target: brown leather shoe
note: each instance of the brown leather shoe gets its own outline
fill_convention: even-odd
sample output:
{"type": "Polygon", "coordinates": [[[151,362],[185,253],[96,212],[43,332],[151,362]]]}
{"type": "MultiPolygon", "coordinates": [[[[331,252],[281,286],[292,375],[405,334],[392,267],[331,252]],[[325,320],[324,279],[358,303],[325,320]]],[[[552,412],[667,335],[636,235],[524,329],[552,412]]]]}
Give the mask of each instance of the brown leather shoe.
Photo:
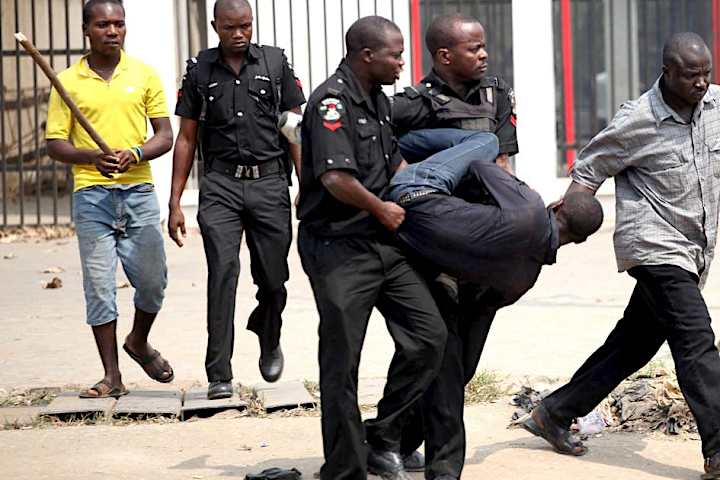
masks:
{"type": "Polygon", "coordinates": [[[720,479],[720,451],[710,457],[705,459],[704,466],[705,474],[701,475],[701,480],[716,480],[720,479]]]}
{"type": "Polygon", "coordinates": [[[522,423],[522,427],[529,432],[546,440],[558,453],[576,456],[581,456],[587,453],[587,449],[579,439],[568,430],[564,428],[555,421],[542,403],[531,412],[531,417],[522,423]]]}

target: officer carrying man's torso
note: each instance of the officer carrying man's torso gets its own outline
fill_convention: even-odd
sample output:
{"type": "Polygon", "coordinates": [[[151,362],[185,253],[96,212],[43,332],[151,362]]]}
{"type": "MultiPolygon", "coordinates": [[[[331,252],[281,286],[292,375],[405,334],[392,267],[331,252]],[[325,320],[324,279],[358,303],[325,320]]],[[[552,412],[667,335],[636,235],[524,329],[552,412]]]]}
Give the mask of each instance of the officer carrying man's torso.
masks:
{"type": "Polygon", "coordinates": [[[247,328],[258,335],[260,347],[259,368],[265,380],[274,381],[280,377],[283,367],[283,357],[279,342],[283,311],[288,296],[284,285],[289,275],[287,260],[292,235],[288,186],[291,169],[287,152],[298,167],[300,159],[299,147],[285,144],[278,127],[278,114],[290,110],[300,113],[300,107],[305,101],[300,85],[280,48],[251,44],[253,16],[247,0],[218,0],[215,5],[213,26],[220,40],[220,47],[202,51],[197,57],[189,60],[178,98],[176,114],[182,117],[174,158],[169,224],[170,236],[182,247],[178,229],[184,234],[184,217],[180,208],[180,198],[190,171],[197,142],[205,165],[205,173],[200,182],[198,221],[202,235],[208,268],[208,345],[205,364],[209,382],[208,399],[226,398],[232,395],[232,375],[231,361],[234,339],[235,296],[240,269],[239,254],[243,233],[247,233],[253,281],[257,286],[257,306],[250,315],[247,328]]]}
{"type": "Polygon", "coordinates": [[[485,131],[495,133],[500,142],[500,154],[514,155],[519,152],[516,134],[516,121],[513,90],[501,78],[494,76],[484,76],[477,80],[464,96],[460,97],[435,71],[431,72],[417,84],[406,88],[393,97],[392,119],[397,136],[401,136],[409,131],[430,128],[457,128],[468,130],[485,131]]]}

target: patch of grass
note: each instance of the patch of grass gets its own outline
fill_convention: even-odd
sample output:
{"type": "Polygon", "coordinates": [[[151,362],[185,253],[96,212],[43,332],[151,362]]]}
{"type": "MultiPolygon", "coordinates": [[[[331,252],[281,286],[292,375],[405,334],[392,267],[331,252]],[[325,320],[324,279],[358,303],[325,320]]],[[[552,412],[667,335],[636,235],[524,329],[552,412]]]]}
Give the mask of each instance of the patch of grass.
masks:
{"type": "Polygon", "coordinates": [[[631,376],[629,380],[635,380],[643,378],[655,378],[660,376],[669,375],[673,375],[674,377],[674,372],[669,371],[665,364],[662,360],[652,360],[644,367],[631,376]]]}
{"type": "Polygon", "coordinates": [[[48,405],[57,395],[61,390],[57,388],[35,388],[30,390],[14,389],[10,392],[0,389],[0,408],[13,407],[40,406],[48,405]]]}
{"type": "Polygon", "coordinates": [[[502,386],[502,378],[498,373],[486,370],[482,370],[477,372],[473,378],[465,388],[465,404],[484,403],[488,403],[496,401],[507,392],[502,386]]]}
{"type": "Polygon", "coordinates": [[[303,383],[305,388],[310,394],[313,398],[319,402],[320,396],[320,389],[319,384],[320,383],[308,380],[304,380],[303,383]]]}

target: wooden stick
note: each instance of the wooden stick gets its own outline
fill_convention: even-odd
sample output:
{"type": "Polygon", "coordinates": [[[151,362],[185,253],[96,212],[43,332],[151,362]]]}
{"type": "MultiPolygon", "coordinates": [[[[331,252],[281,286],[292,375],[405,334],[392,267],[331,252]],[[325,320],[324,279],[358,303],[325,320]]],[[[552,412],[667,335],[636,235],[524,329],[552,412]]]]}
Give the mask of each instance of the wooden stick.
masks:
{"type": "Polygon", "coordinates": [[[64,102],[70,109],[73,115],[83,128],[90,136],[104,153],[108,155],[115,155],[113,151],[92,126],[84,115],[79,109],[66,90],[51,67],[32,43],[24,34],[19,32],[14,34],[15,38],[30,55],[38,66],[40,67],[60,96],[64,102]]]}

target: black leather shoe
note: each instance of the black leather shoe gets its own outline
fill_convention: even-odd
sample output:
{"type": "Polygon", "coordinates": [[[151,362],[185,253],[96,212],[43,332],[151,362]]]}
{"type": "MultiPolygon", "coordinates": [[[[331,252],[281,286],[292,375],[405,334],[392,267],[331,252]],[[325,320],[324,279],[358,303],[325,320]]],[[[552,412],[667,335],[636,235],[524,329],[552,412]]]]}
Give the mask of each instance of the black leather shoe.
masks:
{"type": "Polygon", "coordinates": [[[581,440],[557,422],[551,415],[544,405],[541,403],[532,410],[530,417],[522,423],[522,427],[529,432],[546,440],[558,453],[576,456],[581,456],[587,453],[587,447],[583,444],[581,440]]]}
{"type": "Polygon", "coordinates": [[[434,477],[433,478],[432,480],[458,480],[458,477],[455,477],[451,475],[446,474],[442,474],[442,475],[434,477]]]}
{"type": "Polygon", "coordinates": [[[207,397],[210,400],[222,399],[232,397],[233,393],[233,388],[231,382],[219,381],[209,382],[207,397]]]}
{"type": "Polygon", "coordinates": [[[368,472],[381,477],[386,480],[411,480],[411,478],[404,469],[401,455],[397,453],[388,451],[382,451],[370,449],[367,460],[368,472]]]}
{"type": "Polygon", "coordinates": [[[259,367],[262,377],[268,382],[274,382],[278,380],[282,373],[284,365],[284,359],[280,344],[276,348],[266,353],[261,353],[261,356],[259,360],[259,367]]]}
{"type": "Polygon", "coordinates": [[[411,453],[402,457],[402,461],[404,468],[407,472],[423,472],[425,468],[425,458],[423,454],[418,451],[415,451],[411,453]]]}

